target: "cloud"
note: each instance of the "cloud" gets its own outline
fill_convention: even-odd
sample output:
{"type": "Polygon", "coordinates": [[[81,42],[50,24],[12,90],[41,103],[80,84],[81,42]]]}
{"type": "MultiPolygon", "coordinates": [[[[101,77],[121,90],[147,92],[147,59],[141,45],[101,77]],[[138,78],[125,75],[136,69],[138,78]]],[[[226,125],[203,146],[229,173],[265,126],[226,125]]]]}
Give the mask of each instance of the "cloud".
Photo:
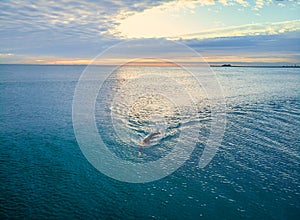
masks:
{"type": "Polygon", "coordinates": [[[143,10],[161,4],[160,0],[156,1],[146,0],[141,2],[138,0],[117,0],[113,1],[107,0],[103,0],[99,1],[95,0],[80,1],[66,0],[57,1],[49,0],[5,0],[0,2],[0,24],[1,34],[0,47],[3,53],[53,55],[65,56],[92,57],[107,47],[119,41],[115,36],[109,34],[109,30],[118,24],[113,18],[122,11],[133,12],[138,12],[143,10]]]}
{"type": "Polygon", "coordinates": [[[259,64],[267,63],[270,65],[272,65],[272,63],[277,63],[275,64],[282,63],[296,63],[299,61],[293,57],[289,56],[283,56],[277,57],[266,55],[264,56],[257,57],[255,56],[208,56],[203,58],[209,63],[213,63],[217,64],[224,63],[244,64],[249,63],[257,63],[255,64],[261,63],[259,64]]]}
{"type": "MultiPolygon", "coordinates": [[[[273,1],[272,5],[270,1],[218,0],[146,0],[142,1],[138,0],[89,0],[85,1],[65,0],[58,1],[50,0],[2,0],[0,4],[0,25],[1,33],[0,44],[1,52],[0,56],[1,62],[46,63],[86,63],[100,52],[109,47],[121,41],[120,24],[131,17],[151,11],[156,11],[155,16],[149,16],[150,21],[157,21],[153,25],[155,34],[141,35],[143,37],[159,37],[182,41],[190,44],[194,43],[193,48],[198,48],[199,43],[211,45],[206,47],[207,54],[211,57],[226,53],[234,49],[242,55],[243,49],[245,54],[253,50],[252,37],[249,42],[245,41],[241,47],[236,45],[237,36],[246,37],[257,36],[281,35],[290,32],[299,30],[299,20],[293,20],[296,13],[295,2],[285,1],[273,1]],[[255,21],[255,7],[259,10],[262,18],[267,17],[266,21],[278,21],[276,22],[263,22],[259,21],[254,24],[245,22],[255,21]],[[263,10],[275,6],[284,12],[265,16],[263,10]],[[234,18],[230,13],[239,9],[245,12],[244,20],[234,18]],[[163,14],[168,10],[173,13],[172,17],[167,15],[164,19],[160,19],[159,13],[163,14]],[[182,22],[167,23],[167,21],[180,17],[182,22]],[[191,13],[198,13],[199,17],[191,19],[191,13]],[[282,22],[287,19],[288,15],[293,15],[288,21],[282,22]],[[232,22],[226,18],[233,17],[232,22]],[[281,7],[282,3],[287,7],[281,7]],[[183,17],[184,13],[188,16],[183,17]]],[[[150,27],[145,21],[147,17],[143,16],[135,21],[142,21],[141,27],[134,25],[130,26],[139,30],[143,27],[149,31],[150,27]]],[[[297,44],[293,39],[294,47],[290,47],[290,52],[295,50],[297,44]]],[[[297,56],[297,52],[291,53],[287,52],[288,56],[297,56]]],[[[232,58],[237,54],[229,54],[227,58],[232,58]]]]}
{"type": "MultiPolygon", "coordinates": [[[[244,64],[249,63],[275,65],[292,64],[299,63],[300,57],[299,32],[291,32],[283,34],[273,35],[245,36],[208,39],[200,40],[196,39],[186,40],[180,40],[179,42],[184,44],[195,50],[204,57],[207,62],[214,63],[227,63],[244,64]]],[[[167,47],[165,44],[158,47],[156,39],[142,39],[132,42],[131,47],[121,46],[123,45],[117,47],[113,56],[103,56],[99,61],[98,65],[117,64],[121,63],[125,60],[146,57],[155,57],[157,53],[177,63],[188,63],[192,64],[201,62],[198,56],[192,58],[189,54],[185,54],[172,47],[167,47]],[[144,45],[142,50],[133,49],[141,45],[144,45]]],[[[80,56],[79,58],[76,53],[71,56],[58,56],[36,55],[32,55],[14,56],[14,60],[9,63],[28,63],[51,64],[89,64],[92,58],[80,56]]]]}
{"type": "MultiPolygon", "coordinates": [[[[105,0],[100,1],[92,0],[83,1],[63,0],[59,1],[45,0],[9,0],[0,2],[0,18],[1,20],[0,27],[2,31],[0,47],[5,48],[7,45],[14,46],[16,41],[33,35],[42,39],[47,39],[48,35],[52,41],[65,41],[78,39],[78,42],[86,40],[94,42],[104,41],[118,39],[122,34],[120,28],[121,23],[126,19],[145,11],[155,10],[156,12],[170,10],[174,12],[181,10],[188,10],[192,11],[196,6],[202,6],[221,5],[229,7],[233,5],[240,5],[246,7],[250,5],[247,1],[243,0],[172,0],[174,1],[160,0],[155,1],[149,0],[140,1],[138,0],[117,0],[113,1],[105,0]]],[[[167,29],[172,29],[171,25],[166,26],[159,27],[160,36],[152,35],[147,37],[171,37],[167,34],[167,29]]],[[[272,0],[257,0],[255,7],[260,8],[264,5],[269,4],[272,0]]],[[[179,35],[178,30],[170,30],[171,35],[179,35]]],[[[189,25],[182,25],[179,29],[184,30],[189,25]]],[[[167,22],[166,21],[160,21],[161,25],[167,22]]],[[[193,33],[188,31],[184,33],[193,33]]],[[[154,21],[155,17],[151,16],[154,21]]]]}
{"type": "Polygon", "coordinates": [[[162,3],[158,6],[152,7],[140,12],[135,12],[125,16],[119,15],[112,19],[119,25],[116,25],[108,31],[110,35],[125,39],[136,38],[156,38],[165,37],[171,39],[178,37],[191,35],[201,30],[205,30],[206,34],[202,33],[208,37],[215,37],[216,33],[210,33],[215,29],[225,36],[230,36],[231,32],[235,37],[239,34],[258,34],[265,32],[268,34],[273,30],[274,34],[279,30],[275,27],[278,23],[284,32],[285,27],[282,26],[281,22],[290,21],[300,18],[296,15],[295,3],[290,3],[290,7],[283,8],[275,4],[270,5],[271,0],[258,0],[251,3],[243,0],[222,0],[218,1],[210,0],[177,0],[162,3]],[[244,28],[249,29],[248,33],[244,29],[243,33],[236,33],[236,27],[240,29],[244,28]],[[259,12],[255,11],[260,9],[267,4],[271,6],[266,7],[259,12]],[[221,22],[227,30],[219,28],[221,22]],[[270,12],[275,14],[270,16],[270,12]]]}
{"type": "Polygon", "coordinates": [[[254,10],[258,10],[262,8],[267,5],[268,5],[274,1],[272,0],[256,0],[254,10]]]}
{"type": "Polygon", "coordinates": [[[183,39],[205,39],[212,38],[229,37],[238,36],[261,35],[266,35],[283,33],[291,31],[296,31],[300,30],[300,20],[292,20],[294,21],[289,21],[269,23],[249,24],[238,26],[227,27],[214,29],[192,34],[185,35],[173,37],[168,38],[174,40],[183,39]]]}
{"type": "Polygon", "coordinates": [[[10,57],[15,55],[11,53],[0,53],[0,56],[1,58],[6,57],[10,57]]]}
{"type": "Polygon", "coordinates": [[[282,34],[272,35],[245,36],[233,37],[219,38],[198,40],[198,39],[183,40],[179,41],[194,49],[202,55],[209,62],[254,62],[258,63],[269,62],[269,63],[276,62],[280,62],[299,63],[300,52],[299,37],[300,31],[296,32],[291,32],[282,34]]]}
{"type": "Polygon", "coordinates": [[[243,0],[237,0],[235,1],[245,7],[249,6],[249,3],[247,1],[243,0]]]}
{"type": "Polygon", "coordinates": [[[132,12],[137,12],[142,11],[147,8],[153,7],[160,4],[160,0],[156,1],[146,0],[141,2],[138,0],[117,0],[113,1],[105,0],[98,1],[94,0],[81,1],[63,0],[59,1],[45,0],[9,0],[0,2],[0,17],[1,41],[0,45],[2,48],[8,45],[14,47],[16,41],[26,38],[30,38],[27,40],[35,41],[34,37],[38,37],[47,41],[66,41],[76,39],[90,41],[105,41],[116,38],[109,34],[109,30],[118,24],[113,18],[122,11],[132,12]],[[11,41],[13,37],[15,40],[11,41]]]}
{"type": "Polygon", "coordinates": [[[230,50],[235,52],[238,51],[243,52],[243,51],[247,52],[252,51],[250,52],[255,52],[259,48],[262,50],[270,52],[270,53],[275,52],[300,52],[300,45],[296,43],[299,42],[299,37],[300,31],[282,34],[274,35],[245,36],[233,37],[219,38],[199,40],[198,39],[184,40],[179,41],[193,48],[200,49],[207,49],[210,51],[218,51],[219,54],[223,49],[226,53],[230,50]]]}

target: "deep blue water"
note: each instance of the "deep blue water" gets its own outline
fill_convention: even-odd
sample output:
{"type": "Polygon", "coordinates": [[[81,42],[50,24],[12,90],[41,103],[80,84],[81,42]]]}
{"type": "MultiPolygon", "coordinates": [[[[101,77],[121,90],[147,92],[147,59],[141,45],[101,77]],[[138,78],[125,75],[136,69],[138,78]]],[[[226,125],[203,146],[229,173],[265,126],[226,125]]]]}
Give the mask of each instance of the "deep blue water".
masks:
{"type": "MultiPolygon", "coordinates": [[[[300,70],[289,68],[214,68],[225,94],[227,107],[227,123],[224,137],[218,152],[210,163],[203,169],[197,168],[198,156],[202,149],[200,143],[186,163],[171,175],[154,182],[139,184],[126,183],[109,178],[90,165],[80,150],[74,134],[72,122],[72,102],[77,81],[85,66],[0,65],[0,104],[1,108],[0,123],[0,138],[1,142],[0,167],[1,185],[0,218],[33,218],[37,219],[52,218],[64,219],[69,218],[128,219],[298,219],[300,215],[300,188],[299,99],[300,70]]],[[[105,71],[105,67],[94,67],[99,71],[105,71]]],[[[144,133],[142,129],[137,131],[136,135],[144,133]]]]}

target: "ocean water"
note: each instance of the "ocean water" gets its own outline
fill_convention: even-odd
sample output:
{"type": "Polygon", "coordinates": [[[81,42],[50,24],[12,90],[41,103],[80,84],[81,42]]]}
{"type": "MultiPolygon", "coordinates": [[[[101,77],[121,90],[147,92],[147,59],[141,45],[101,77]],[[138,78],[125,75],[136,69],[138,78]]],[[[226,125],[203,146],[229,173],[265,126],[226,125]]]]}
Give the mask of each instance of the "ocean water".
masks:
{"type": "MultiPolygon", "coordinates": [[[[1,184],[0,213],[1,219],[11,218],[42,219],[48,218],[67,219],[72,218],[95,219],[298,219],[300,215],[300,185],[299,100],[300,68],[213,68],[223,89],[227,108],[225,133],[217,153],[205,168],[200,169],[197,165],[210,130],[209,123],[211,115],[210,108],[205,101],[205,91],[194,89],[188,77],[182,79],[197,96],[197,109],[202,111],[200,115],[188,115],[192,109],[178,108],[165,96],[152,93],[139,99],[125,112],[126,101],[130,100],[130,88],[138,88],[139,82],[132,84],[126,84],[128,90],[121,90],[124,79],[117,74],[106,81],[102,95],[98,95],[95,110],[96,125],[103,140],[114,154],[121,158],[138,163],[153,161],[168,154],[176,142],[198,142],[190,157],[178,170],[162,179],[153,182],[137,184],[122,182],[106,176],[93,167],[82,154],[74,133],[72,121],[72,103],[77,81],[86,66],[0,65],[0,138],[1,142],[0,167],[1,184]],[[163,135],[153,140],[150,145],[144,148],[140,157],[138,155],[140,141],[155,129],[163,131],[163,135]],[[199,130],[199,135],[188,138],[179,138],[178,128],[191,128],[199,130]],[[113,114],[113,124],[105,119],[113,114]],[[110,114],[100,111],[102,105],[110,114]]],[[[169,73],[179,71],[174,67],[128,67],[125,75],[141,71],[165,71],[169,73]]],[[[93,67],[99,73],[107,71],[107,67],[93,67]]],[[[173,87],[172,91],[179,96],[182,90],[173,87]]],[[[199,67],[195,67],[194,72],[201,71],[199,67]]]]}

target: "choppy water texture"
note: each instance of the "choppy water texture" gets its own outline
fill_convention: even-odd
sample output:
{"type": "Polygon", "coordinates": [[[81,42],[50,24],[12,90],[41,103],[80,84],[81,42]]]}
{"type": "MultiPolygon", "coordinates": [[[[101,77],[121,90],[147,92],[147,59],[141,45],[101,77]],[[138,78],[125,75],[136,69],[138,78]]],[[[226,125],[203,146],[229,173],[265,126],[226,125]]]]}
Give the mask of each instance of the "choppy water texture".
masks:
{"type": "MultiPolygon", "coordinates": [[[[188,161],[174,173],[156,182],[141,184],[133,184],[116,181],[102,174],[90,165],[81,152],[74,134],[72,124],[72,101],[75,87],[84,66],[45,66],[23,65],[0,65],[0,99],[1,113],[0,128],[1,152],[0,157],[1,195],[0,218],[30,218],[43,219],[48,217],[64,219],[70,218],[127,219],[139,218],[147,219],[298,219],[300,215],[299,134],[299,96],[300,70],[288,68],[213,68],[223,88],[227,106],[227,125],[224,137],[218,152],[209,165],[203,169],[197,167],[199,156],[202,152],[209,129],[210,111],[203,97],[198,100],[197,109],[201,113],[200,117],[184,117],[183,110],[175,107],[165,96],[148,95],[139,99],[124,112],[124,103],[118,101],[106,107],[113,112],[117,133],[104,132],[112,127],[96,112],[97,126],[102,137],[116,155],[138,163],[156,159],[166,154],[172,147],[172,143],[178,141],[178,129],[190,126],[199,126],[200,137],[192,137],[189,141],[197,139],[197,146],[188,161]],[[163,137],[159,137],[143,151],[142,157],[137,157],[138,147],[129,147],[133,145],[138,146],[141,139],[151,132],[150,128],[164,130],[163,137]],[[167,113],[163,120],[160,116],[161,112],[167,113]],[[115,139],[110,138],[115,134],[115,139]]],[[[114,84],[107,81],[110,88],[120,92],[120,100],[124,100],[124,93],[114,84]]],[[[134,71],[150,71],[144,67],[129,67],[134,71]]],[[[99,96],[95,107],[106,101],[99,96]]],[[[178,71],[173,67],[164,67],[163,71],[178,71]]],[[[107,67],[94,67],[97,72],[105,71],[107,67]]]]}

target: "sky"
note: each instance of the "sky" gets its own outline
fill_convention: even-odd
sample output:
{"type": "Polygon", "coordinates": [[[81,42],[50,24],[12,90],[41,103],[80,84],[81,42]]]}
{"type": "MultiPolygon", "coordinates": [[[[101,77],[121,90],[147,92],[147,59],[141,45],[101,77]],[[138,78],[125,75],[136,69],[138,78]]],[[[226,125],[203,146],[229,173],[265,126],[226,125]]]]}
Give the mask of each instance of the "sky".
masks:
{"type": "MultiPolygon", "coordinates": [[[[85,1],[65,0],[58,1],[46,0],[1,0],[0,5],[0,63],[41,64],[88,64],[93,58],[106,49],[121,42],[132,39],[145,40],[158,38],[182,43],[197,51],[208,63],[215,64],[229,63],[245,65],[300,65],[300,1],[294,0],[254,0],[250,1],[240,0],[141,0],[89,0],[85,1]]],[[[185,62],[193,61],[183,57],[185,62]]],[[[163,49],[159,53],[164,53],[163,49]]]]}

